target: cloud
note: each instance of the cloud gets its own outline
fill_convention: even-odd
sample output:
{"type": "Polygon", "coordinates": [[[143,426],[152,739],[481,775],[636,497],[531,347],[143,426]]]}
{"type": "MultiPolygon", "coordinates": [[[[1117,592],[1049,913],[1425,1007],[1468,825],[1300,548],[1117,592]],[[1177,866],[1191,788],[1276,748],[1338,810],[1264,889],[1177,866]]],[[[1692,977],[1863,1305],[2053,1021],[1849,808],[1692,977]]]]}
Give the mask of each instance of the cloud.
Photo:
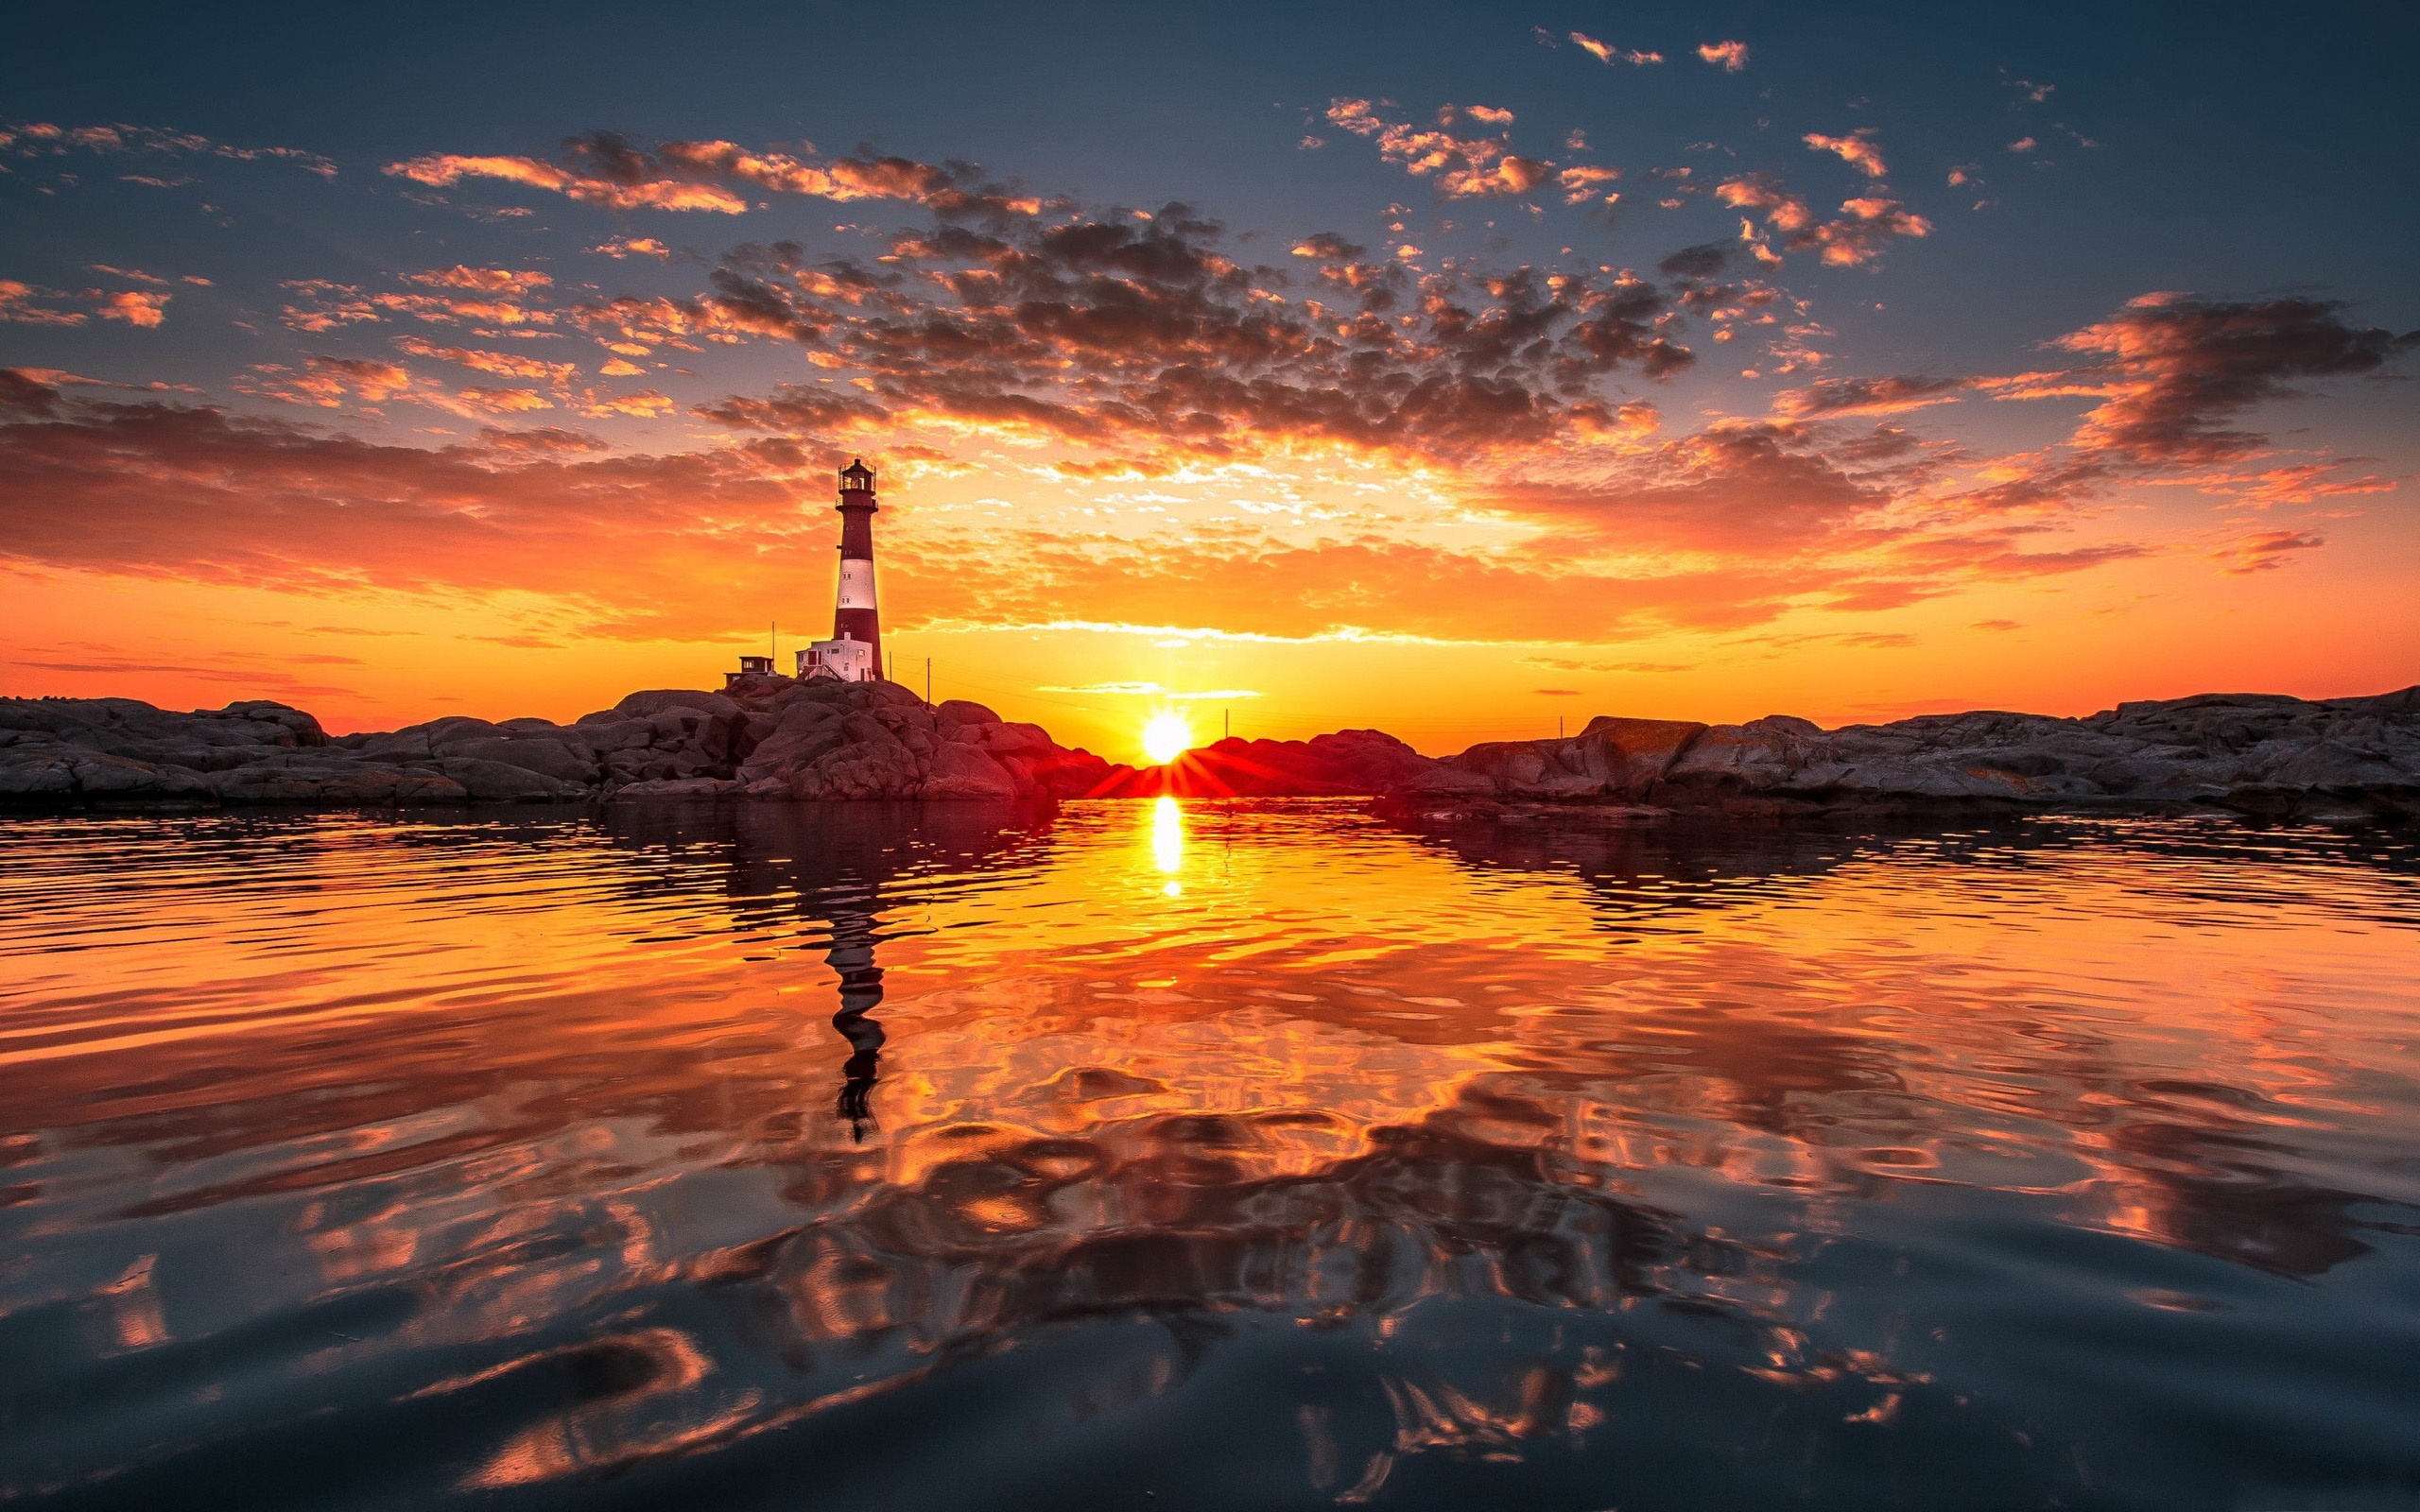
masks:
{"type": "Polygon", "coordinates": [[[456,398],[472,410],[492,415],[506,415],[553,408],[553,403],[531,389],[485,387],[474,387],[458,391],[456,398]]]}
{"type": "Polygon", "coordinates": [[[1898,200],[1876,196],[1852,198],[1841,203],[1842,216],[1809,228],[1789,237],[1784,246],[1790,250],[1816,250],[1823,265],[1838,266],[1863,266],[1878,259],[1893,236],[1925,237],[1933,230],[1928,218],[1906,211],[1898,200]]]}
{"type": "MultiPolygon", "coordinates": [[[[401,364],[373,359],[311,353],[299,369],[284,365],[261,365],[235,386],[240,393],[331,410],[357,406],[367,416],[384,413],[377,406],[400,401],[471,419],[519,414],[554,407],[554,402],[530,387],[477,386],[455,389],[411,371],[401,364]]],[[[566,364],[553,364],[510,354],[441,347],[406,335],[395,343],[406,352],[458,364],[501,376],[541,378],[561,387],[575,369],[566,364]]]]}
{"type": "MultiPolygon", "coordinates": [[[[1403,165],[1414,177],[1432,178],[1438,192],[1449,199],[1523,195],[1549,180],[1553,163],[1514,154],[1506,141],[1495,137],[1458,137],[1445,129],[1426,129],[1384,118],[1381,102],[1340,96],[1330,103],[1325,118],[1340,128],[1374,141],[1384,160],[1403,165]]],[[[1481,119],[1510,118],[1510,112],[1496,112],[1481,119]]],[[[1440,112],[1449,126],[1453,107],[1440,112]]]]}
{"type": "Polygon", "coordinates": [[[595,418],[620,416],[638,418],[658,418],[671,414],[677,406],[670,397],[652,390],[643,390],[630,394],[603,394],[592,396],[581,409],[582,414],[595,418]]]}
{"type": "Polygon", "coordinates": [[[1887,175],[1887,166],[1877,144],[1878,129],[1871,127],[1858,129],[1845,136],[1832,136],[1811,132],[1805,135],[1803,141],[1810,149],[1832,152],[1871,178],[1879,179],[1887,175]]]}
{"type": "Polygon", "coordinates": [[[468,290],[487,294],[524,295],[553,284],[552,277],[543,272],[472,267],[458,265],[449,268],[424,271],[406,275],[410,282],[431,286],[468,290]]]}
{"type": "Polygon", "coordinates": [[[1749,48],[1746,43],[1737,41],[1725,41],[1719,43],[1702,44],[1697,48],[1698,55],[1703,60],[1736,74],[1745,69],[1749,60],[1749,48]]]}
{"type": "Polygon", "coordinates": [[[1813,213],[1806,200],[1789,192],[1779,181],[1763,173],[1751,173],[1724,180],[1714,191],[1719,201],[1728,206],[1756,212],[1772,230],[1787,233],[1802,231],[1813,223],[1813,213]]]}
{"type": "Polygon", "coordinates": [[[321,280],[291,280],[281,285],[296,297],[281,313],[288,327],[312,334],[323,334],[350,324],[374,322],[396,317],[497,331],[553,324],[558,316],[539,299],[553,284],[548,274],[458,266],[405,275],[407,283],[448,292],[389,291],[372,294],[358,286],[321,280]]]}
{"type": "MultiPolygon", "coordinates": [[[[1926,237],[1933,228],[1928,218],[1907,211],[1900,201],[1877,195],[1859,197],[1842,201],[1839,217],[1819,223],[1806,201],[1766,174],[1751,173],[1726,180],[1716,188],[1716,198],[1723,204],[1758,213],[1769,232],[1784,233],[1783,248],[1791,251],[1815,251],[1825,266],[1860,267],[1877,260],[1893,236],[1926,237]]],[[[1743,226],[1742,240],[1751,240],[1749,228],[1743,226]]]]}
{"type": "Polygon", "coordinates": [[[1967,379],[1912,376],[1824,378],[1804,388],[1784,391],[1774,397],[1774,413],[1793,421],[1836,416],[1894,414],[1951,402],[1969,389],[1967,379]]]}
{"type": "Polygon", "coordinates": [[[410,392],[417,383],[413,374],[402,365],[388,362],[326,355],[309,355],[301,370],[269,364],[256,369],[260,379],[238,382],[237,390],[288,403],[336,409],[355,399],[374,404],[410,392]]]}
{"type": "MultiPolygon", "coordinates": [[[[1622,173],[1616,168],[1592,165],[1576,165],[1561,169],[1556,176],[1556,182],[1566,191],[1565,203],[1580,204],[1597,197],[1597,190],[1620,179],[1622,173]]],[[[1605,203],[1616,202],[1620,197],[1616,192],[1602,197],[1605,203]]]]}
{"type": "Polygon", "coordinates": [[[1041,200],[973,181],[977,173],[970,164],[932,165],[896,157],[807,158],[775,150],[753,151],[726,141],[667,141],[646,149],[615,132],[565,139],[553,163],[527,156],[434,154],[389,163],[385,173],[432,187],[447,187],[466,178],[496,179],[557,192],[579,201],[616,210],[650,209],[742,215],[751,207],[745,194],[757,190],[839,201],[894,199],[912,201],[951,215],[1034,215],[1043,208],[1041,200]]]}
{"type": "Polygon", "coordinates": [[[2038,147],[2038,141],[2030,134],[2009,144],[2007,150],[2012,153],[2022,154],[2033,152],[2038,147]]]}
{"type": "Polygon", "coordinates": [[[2085,373],[2108,387],[2109,398],[2086,415],[2073,441],[2080,450],[2101,458],[2135,465],[2220,461],[2247,455],[2262,443],[2256,433],[2223,428],[2229,418],[2256,404],[2294,396],[2298,380],[2377,373],[2394,357],[2420,343],[2420,332],[2396,336],[2384,329],[2350,327],[2340,318],[2343,303],[2303,297],[2232,302],[2165,291],[2139,296],[2110,318],[2059,338],[2059,348],[2102,359],[2085,373]]]}
{"type": "Polygon", "coordinates": [[[589,249],[593,252],[620,260],[635,256],[651,258],[661,261],[668,261],[672,255],[670,249],[658,239],[643,237],[621,237],[611,239],[589,249]]]}
{"type": "MultiPolygon", "coordinates": [[[[337,176],[337,164],[325,157],[289,146],[242,147],[216,142],[195,133],[122,123],[64,129],[49,122],[0,127],[0,151],[22,158],[62,155],[74,151],[118,153],[157,153],[171,156],[214,156],[224,160],[247,162],[265,161],[290,163],[326,180],[337,176]]],[[[134,181],[159,184],[163,181],[129,175],[134,181]]]]}
{"type": "Polygon", "coordinates": [[[152,291],[119,291],[102,296],[99,312],[103,318],[120,320],[137,328],[150,329],[160,327],[164,322],[164,306],[172,297],[169,293],[152,291]]]}
{"type": "Polygon", "coordinates": [[[574,199],[616,210],[648,209],[745,214],[749,201],[720,185],[671,179],[626,182],[584,175],[524,156],[438,154],[389,163],[384,172],[433,187],[450,186],[466,178],[496,179],[562,193],[574,199]]]}
{"type": "Polygon", "coordinates": [[[1657,64],[1665,61],[1661,53],[1634,50],[1623,50],[1576,31],[1568,33],[1571,42],[1609,66],[1618,60],[1636,65],[1657,64]]]}
{"type": "Polygon", "coordinates": [[[1319,445],[1443,458],[1636,428],[1643,415],[1619,413],[1595,387],[1619,371],[1663,379],[1694,362],[1667,293],[1629,275],[1467,274],[1353,262],[1361,249],[1329,232],[1296,244],[1322,285],[1313,297],[1289,298],[1272,286],[1281,270],[1244,268],[1222,250],[1223,231],[1178,204],[1143,222],[1128,217],[1023,225],[993,235],[953,227],[899,238],[874,266],[837,258],[808,263],[797,248],[748,248],[716,271],[712,296],[640,306],[616,301],[581,313],[582,323],[642,350],[713,327],[791,339],[857,392],[844,399],[817,385],[707,406],[700,412],[735,427],[785,429],[795,406],[816,426],[840,415],[898,422],[924,417],[993,432],[1166,456],[1224,457],[1319,445]]]}
{"type": "MultiPolygon", "coordinates": [[[[390,592],[550,594],[594,636],[709,636],[735,630],[741,606],[787,595],[830,548],[824,524],[797,507],[849,453],[814,438],[772,438],[666,455],[614,455],[570,432],[486,433],[476,441],[430,449],[393,445],[197,406],[81,401],[12,372],[0,376],[0,495],[43,500],[43,507],[0,513],[0,559],[83,571],[316,592],[376,585],[390,592]]],[[[967,529],[940,515],[885,547],[890,579],[928,623],[1012,626],[1080,622],[1167,626],[1294,639],[1367,632],[1483,643],[1505,636],[1502,604],[1524,605],[1523,632],[1585,641],[1671,628],[1742,628],[1814,603],[1837,609],[1913,601],[1970,583],[2085,569],[2124,548],[2027,552],[2017,531],[1936,532],[1886,524],[1894,494],[1886,476],[1845,470],[1787,427],[1731,427],[1648,448],[1599,486],[1534,483],[1482,492],[1469,474],[1470,502],[1538,532],[1536,543],[1467,551],[1374,535],[1296,543],[1248,531],[1133,538],[1038,528],[967,529]],[[1258,591],[1239,602],[1231,584],[1248,574],[1258,591]]],[[[330,364],[318,370],[371,392],[408,392],[408,373],[330,364]]]]}
{"type": "Polygon", "coordinates": [[[1366,255],[1367,248],[1348,241],[1336,233],[1322,232],[1306,236],[1295,243],[1291,249],[1293,256],[1348,263],[1366,255]]]}
{"type": "Polygon", "coordinates": [[[564,384],[579,371],[575,364],[549,361],[518,353],[496,352],[437,345],[416,336],[396,337],[395,346],[411,354],[450,362],[498,376],[545,381],[557,385],[564,384]]]}
{"type": "Polygon", "coordinates": [[[52,326],[75,326],[84,324],[88,318],[86,313],[57,308],[50,302],[66,297],[57,291],[43,289],[16,280],[0,280],[0,322],[52,326]]]}
{"type": "Polygon", "coordinates": [[[2313,532],[2283,529],[2253,533],[2229,541],[2209,555],[2209,558],[2221,563],[2225,574],[2239,576],[2278,569],[2291,561],[2291,553],[2321,548],[2325,544],[2325,538],[2313,532]]]}

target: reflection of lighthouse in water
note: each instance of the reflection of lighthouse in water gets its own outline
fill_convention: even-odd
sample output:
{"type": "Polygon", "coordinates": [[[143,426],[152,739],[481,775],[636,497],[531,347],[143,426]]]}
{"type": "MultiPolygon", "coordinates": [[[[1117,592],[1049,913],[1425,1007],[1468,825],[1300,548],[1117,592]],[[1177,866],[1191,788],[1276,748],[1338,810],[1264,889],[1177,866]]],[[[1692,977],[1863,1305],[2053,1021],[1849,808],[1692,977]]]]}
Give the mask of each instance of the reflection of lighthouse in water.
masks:
{"type": "Polygon", "coordinates": [[[871,908],[840,905],[832,914],[832,942],[825,958],[840,978],[840,1005],[832,1024],[853,1050],[843,1067],[843,1084],[838,1096],[838,1114],[849,1123],[853,1140],[862,1143],[873,1122],[868,1101],[878,1075],[879,1054],[886,1038],[882,1024],[870,1014],[883,1001],[882,970],[874,964],[876,919],[871,908]]]}

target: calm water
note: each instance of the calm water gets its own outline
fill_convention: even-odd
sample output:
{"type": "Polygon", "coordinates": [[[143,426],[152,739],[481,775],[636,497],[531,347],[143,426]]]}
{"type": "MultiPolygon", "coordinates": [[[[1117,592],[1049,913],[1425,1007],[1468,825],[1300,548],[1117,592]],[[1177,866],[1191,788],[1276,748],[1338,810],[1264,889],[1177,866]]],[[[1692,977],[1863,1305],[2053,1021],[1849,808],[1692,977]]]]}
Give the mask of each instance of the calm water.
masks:
{"type": "Polygon", "coordinates": [[[398,821],[324,816],[23,821],[0,827],[0,1500],[75,1507],[1186,1508],[2365,1507],[2420,1503],[2420,850],[2412,840],[2169,820],[2049,820],[1943,834],[1650,833],[1514,826],[1389,827],[1350,803],[802,810],[760,806],[398,821]]]}

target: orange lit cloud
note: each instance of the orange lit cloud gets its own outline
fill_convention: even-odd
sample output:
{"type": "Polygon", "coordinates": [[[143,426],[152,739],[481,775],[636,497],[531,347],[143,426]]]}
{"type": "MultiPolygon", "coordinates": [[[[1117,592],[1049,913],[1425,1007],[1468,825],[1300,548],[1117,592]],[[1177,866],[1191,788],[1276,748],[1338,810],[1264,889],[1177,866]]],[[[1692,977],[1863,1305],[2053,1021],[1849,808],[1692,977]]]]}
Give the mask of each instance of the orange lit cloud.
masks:
{"type": "Polygon", "coordinates": [[[238,384],[239,390],[295,404],[336,409],[355,399],[375,404],[409,392],[415,386],[414,374],[401,365],[372,360],[312,354],[300,371],[271,364],[256,369],[262,376],[256,382],[238,384]]]}
{"type": "Polygon", "coordinates": [[[1825,266],[1862,266],[1876,261],[1893,236],[1924,237],[1933,230],[1928,218],[1906,210],[1900,201],[1877,195],[1855,198],[1842,202],[1839,217],[1819,223],[1807,202],[1768,175],[1750,172],[1725,180],[1716,188],[1716,198],[1723,204],[1759,214],[1768,231],[1784,233],[1783,248],[1792,251],[1815,251],[1825,266]]]}
{"type": "MultiPolygon", "coordinates": [[[[1426,129],[1385,119],[1378,104],[1367,99],[1339,97],[1331,102],[1325,117],[1338,127],[1374,141],[1385,160],[1401,165],[1416,177],[1432,178],[1438,192],[1450,199],[1521,195],[1548,180],[1553,163],[1514,154],[1506,140],[1495,137],[1459,137],[1446,129],[1426,129]]],[[[1510,121],[1510,112],[1479,115],[1474,110],[1474,119],[1510,121]]],[[[1441,112],[1450,126],[1454,107],[1441,112]]]]}
{"type": "Polygon", "coordinates": [[[1832,152],[1869,177],[1878,179],[1887,175],[1887,167],[1876,141],[1878,130],[1871,127],[1858,129],[1842,137],[1811,132],[1802,138],[1810,149],[1832,152]]]}
{"type": "Polygon", "coordinates": [[[718,185],[678,180],[622,182],[584,175],[523,156],[437,154],[391,163],[384,171],[430,187],[451,186],[466,178],[495,179],[561,193],[572,198],[617,210],[649,209],[742,214],[749,208],[747,200],[718,185]]]}
{"type": "Polygon", "coordinates": [[[2220,562],[2224,572],[2238,576],[2277,569],[2290,563],[2291,553],[2317,549],[2325,545],[2325,538],[2312,532],[2282,529],[2251,534],[2231,541],[2210,555],[2210,559],[2220,562]]]}
{"type": "Polygon", "coordinates": [[[85,312],[60,309],[50,302],[66,297],[55,291],[42,289],[16,280],[0,280],[0,321],[30,325],[75,326],[83,324],[88,318],[85,312]]]}
{"type": "Polygon", "coordinates": [[[493,415],[508,415],[554,407],[552,402],[531,389],[475,387],[458,391],[455,397],[462,404],[476,412],[493,415]]]}
{"type": "Polygon", "coordinates": [[[1718,43],[1702,44],[1696,49],[1699,57],[1704,61],[1720,67],[1729,73],[1738,73],[1748,65],[1749,48],[1746,43],[1737,41],[1725,41],[1718,43]]]}
{"type": "Polygon", "coordinates": [[[1876,196],[1857,198],[1841,202],[1841,217],[1814,226],[1790,237],[1784,245],[1790,250],[1814,249],[1826,266],[1863,266],[1879,258],[1892,236],[1924,237],[1933,229],[1928,218],[1907,211],[1899,201],[1876,196]]]}
{"type": "Polygon", "coordinates": [[[1722,204],[1757,213],[1772,230],[1787,233],[1800,232],[1813,223],[1813,214],[1806,201],[1765,174],[1748,174],[1725,180],[1715,189],[1716,197],[1722,204]]]}
{"type": "Polygon", "coordinates": [[[567,382],[578,370],[574,364],[550,362],[516,353],[496,352],[441,346],[408,335],[396,339],[395,346],[409,353],[449,362],[502,377],[541,380],[559,385],[567,382]]]}
{"type": "Polygon", "coordinates": [[[669,260],[672,254],[670,249],[655,238],[637,237],[612,238],[589,250],[619,260],[636,256],[652,258],[658,260],[669,260]]]}
{"type": "Polygon", "coordinates": [[[752,189],[834,200],[903,199],[951,215],[1033,215],[1043,207],[1039,199],[968,182],[971,169],[938,167],[900,158],[850,157],[812,160],[779,151],[753,151],[726,141],[669,141],[648,150],[614,133],[600,132],[566,141],[555,163],[526,156],[434,154],[388,164],[385,173],[431,187],[448,187],[469,177],[499,180],[561,193],[574,199],[618,210],[650,209],[742,215],[751,207],[744,192],[752,189]]]}
{"type": "MultiPolygon", "coordinates": [[[[1561,170],[1556,176],[1556,182],[1566,191],[1566,203],[1578,204],[1597,197],[1597,190],[1620,179],[1620,169],[1591,165],[1576,165],[1561,170]]],[[[1608,203],[1619,199],[1618,194],[1609,194],[1603,197],[1608,203]]]]}
{"type": "Polygon", "coordinates": [[[486,294],[525,295],[534,290],[551,286],[553,278],[542,272],[473,267],[458,265],[450,268],[432,270],[406,275],[412,282],[431,286],[469,290],[486,294]]]}
{"type": "Polygon", "coordinates": [[[1617,60],[1638,65],[1660,63],[1665,60],[1660,53],[1635,50],[1623,50],[1577,31],[1568,33],[1571,42],[1609,66],[1617,60]]]}
{"type": "MultiPolygon", "coordinates": [[[[0,451],[0,487],[52,505],[0,520],[0,556],[47,566],[307,589],[374,580],[390,588],[551,593],[590,607],[604,634],[723,634],[743,594],[694,586],[793,576],[829,552],[824,530],[793,502],[820,485],[830,454],[784,441],[656,456],[602,455],[585,438],[542,431],[429,450],[375,444],[193,407],[83,403],[12,374],[0,387],[13,418],[0,451]],[[733,555],[734,531],[759,548],[733,555]]],[[[1674,440],[1638,455],[1603,485],[1530,484],[1472,494],[1472,504],[1541,532],[1535,545],[1464,551],[1374,537],[1295,545],[1253,535],[1125,540],[1041,530],[963,536],[937,522],[890,553],[890,570],[928,620],[999,625],[1084,621],[1191,626],[1299,638],[1372,626],[1392,634],[1487,640],[1499,635],[1506,602],[1569,637],[1611,636],[1658,627],[1732,627],[1767,622],[1800,603],[1846,609],[1911,602],[1971,583],[2082,571],[2139,548],[2027,549],[2016,534],[1889,524],[1899,485],[1890,471],[1830,457],[1811,437],[1786,428],[1737,425],[1674,440]],[[1256,583],[1249,603],[1227,590],[1239,572],[1256,583]]],[[[413,380],[400,369],[322,362],[310,378],[372,398],[406,393],[413,380]]]]}

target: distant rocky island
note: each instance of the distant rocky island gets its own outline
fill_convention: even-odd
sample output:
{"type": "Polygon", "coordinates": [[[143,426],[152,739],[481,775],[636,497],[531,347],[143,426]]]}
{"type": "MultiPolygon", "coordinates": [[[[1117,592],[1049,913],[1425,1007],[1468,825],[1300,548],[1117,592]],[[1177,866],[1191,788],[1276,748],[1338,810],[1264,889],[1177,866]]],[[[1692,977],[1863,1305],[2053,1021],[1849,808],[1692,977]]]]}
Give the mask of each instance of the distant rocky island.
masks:
{"type": "Polygon", "coordinates": [[[2223,694],[2130,703],[2082,719],[1981,711],[1828,730],[1782,714],[1733,725],[1599,716],[1568,739],[1485,743],[1453,757],[1428,758],[1379,730],[1345,730],[1299,741],[1225,739],[1156,768],[1119,766],[964,699],[928,704],[899,683],[794,679],[770,674],[737,677],[724,692],[657,689],[569,723],[447,717],[389,732],[329,737],[309,713],[265,700],[181,714],[132,699],[0,698],[0,802],[19,811],[282,804],[331,807],[718,799],[771,801],[1029,799],[1153,797],[1365,797],[1417,814],[1540,808],[1630,823],[1704,815],[1768,819],[1841,813],[1927,815],[2067,808],[2213,808],[2272,817],[2331,822],[2407,821],[2420,816],[2420,686],[2372,696],[2309,700],[2276,695],[2223,694]]]}

